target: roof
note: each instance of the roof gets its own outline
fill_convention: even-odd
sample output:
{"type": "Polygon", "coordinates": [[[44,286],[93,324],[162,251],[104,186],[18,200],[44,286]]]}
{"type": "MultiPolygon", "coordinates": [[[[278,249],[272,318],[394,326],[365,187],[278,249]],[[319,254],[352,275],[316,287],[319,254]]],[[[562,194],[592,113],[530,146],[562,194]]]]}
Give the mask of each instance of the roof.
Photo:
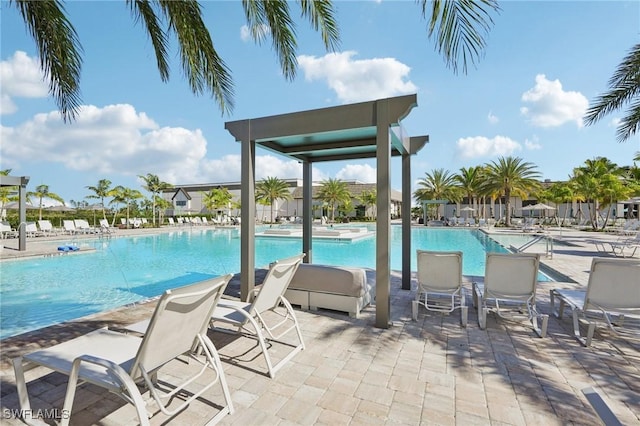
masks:
{"type": "Polygon", "coordinates": [[[414,155],[428,142],[428,136],[408,137],[400,122],[417,104],[417,96],[413,94],[376,101],[372,101],[258,118],[226,122],[225,127],[239,142],[251,140],[266,149],[299,161],[313,162],[371,158],[375,158],[377,154],[377,122],[390,120],[391,155],[396,156],[406,153],[414,155]]]}
{"type": "MultiPolygon", "coordinates": [[[[377,184],[373,183],[347,183],[347,190],[349,191],[353,198],[360,198],[363,192],[367,191],[372,192],[376,192],[377,184]]],[[[402,195],[401,191],[391,189],[391,201],[402,202],[402,195]]],[[[292,192],[292,197],[295,199],[303,199],[303,188],[299,187],[292,192]]],[[[318,192],[321,190],[321,186],[312,186],[312,198],[317,200],[318,196],[318,192]]]]}

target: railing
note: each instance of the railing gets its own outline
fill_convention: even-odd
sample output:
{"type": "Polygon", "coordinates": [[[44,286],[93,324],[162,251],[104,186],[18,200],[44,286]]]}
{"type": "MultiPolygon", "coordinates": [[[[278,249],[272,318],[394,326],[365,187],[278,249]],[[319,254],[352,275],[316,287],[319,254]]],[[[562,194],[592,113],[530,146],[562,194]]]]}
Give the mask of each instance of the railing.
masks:
{"type": "Polygon", "coordinates": [[[545,257],[552,259],[553,257],[553,238],[549,235],[539,235],[528,241],[520,247],[516,247],[512,245],[510,246],[511,250],[515,251],[516,253],[523,252],[529,248],[542,241],[543,239],[545,242],[545,257]]]}

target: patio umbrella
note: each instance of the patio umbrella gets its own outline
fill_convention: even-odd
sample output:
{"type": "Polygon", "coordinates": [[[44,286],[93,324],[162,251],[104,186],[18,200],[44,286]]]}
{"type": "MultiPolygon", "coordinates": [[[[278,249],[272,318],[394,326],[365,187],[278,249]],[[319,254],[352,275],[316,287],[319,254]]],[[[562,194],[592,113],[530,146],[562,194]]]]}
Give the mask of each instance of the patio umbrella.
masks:
{"type": "MultiPolygon", "coordinates": [[[[476,210],[473,207],[467,206],[460,209],[461,212],[464,212],[462,211],[467,212],[473,212],[476,210]]],[[[467,217],[468,219],[468,214],[467,217]]]]}
{"type": "MultiPolygon", "coordinates": [[[[62,213],[76,210],[75,208],[64,205],[54,205],[56,206],[51,206],[45,209],[48,211],[53,212],[60,212],[62,213]]],[[[62,216],[60,218],[59,225],[61,228],[62,224],[62,216]]]]}
{"type": "MultiPolygon", "coordinates": [[[[3,206],[4,209],[11,209],[15,210],[19,209],[19,202],[10,202],[12,203],[8,203],[3,206]]],[[[37,209],[40,207],[27,203],[25,203],[26,210],[27,209],[37,209]]]]}
{"type": "Polygon", "coordinates": [[[96,224],[96,212],[99,211],[103,211],[104,207],[103,204],[99,203],[97,203],[84,208],[86,210],[93,211],[93,225],[95,228],[96,224]]]}
{"type": "Polygon", "coordinates": [[[555,210],[555,207],[550,206],[543,203],[537,203],[537,204],[526,206],[522,208],[523,211],[527,210],[532,211],[538,211],[555,210]]]}
{"type": "Polygon", "coordinates": [[[73,211],[77,210],[75,208],[64,205],[55,205],[57,206],[52,206],[45,209],[49,211],[60,212],[66,212],[73,211]]]}

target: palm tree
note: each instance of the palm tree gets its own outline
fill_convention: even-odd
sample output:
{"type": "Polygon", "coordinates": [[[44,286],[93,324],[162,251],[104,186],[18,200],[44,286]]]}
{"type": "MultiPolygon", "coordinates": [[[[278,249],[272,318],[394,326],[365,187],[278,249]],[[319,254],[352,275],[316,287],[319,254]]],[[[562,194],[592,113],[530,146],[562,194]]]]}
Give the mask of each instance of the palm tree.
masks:
{"type": "Polygon", "coordinates": [[[375,208],[377,201],[377,191],[374,189],[370,191],[366,190],[362,192],[359,198],[360,202],[365,206],[365,209],[371,208],[374,209],[373,217],[375,220],[376,216],[375,208]]]}
{"type": "MultiPolygon", "coordinates": [[[[161,79],[165,82],[169,79],[168,47],[171,36],[177,38],[182,67],[192,92],[197,95],[208,94],[215,99],[223,114],[233,109],[233,84],[230,70],[217,52],[203,18],[199,1],[158,0],[154,1],[127,1],[134,19],[143,23],[153,47],[161,79]]],[[[66,15],[62,1],[41,1],[15,0],[7,4],[16,6],[35,42],[43,71],[49,82],[49,89],[65,121],[73,120],[81,103],[80,94],[80,76],[82,61],[80,41],[74,27],[66,15]]],[[[419,5],[423,17],[428,23],[428,36],[435,39],[436,48],[443,56],[447,65],[457,72],[459,60],[465,73],[469,63],[475,65],[482,55],[486,36],[493,25],[491,14],[500,11],[496,0],[462,0],[436,1],[420,0],[419,5]]],[[[297,47],[295,24],[290,13],[289,2],[272,0],[248,0],[241,2],[251,35],[259,44],[269,36],[284,75],[288,79],[295,78],[297,66],[297,47]]],[[[320,32],[326,50],[334,51],[339,45],[339,32],[332,0],[299,0],[302,17],[308,19],[313,29],[320,32]]]]}
{"type": "Polygon", "coordinates": [[[625,116],[621,119],[616,132],[618,141],[623,142],[627,140],[633,135],[637,133],[640,128],[640,80],[638,76],[640,73],[640,43],[634,46],[620,64],[608,83],[609,87],[609,91],[604,94],[597,97],[588,110],[584,118],[584,124],[589,125],[594,124],[606,115],[621,108],[626,104],[629,104],[629,108],[625,116]]]}
{"type": "MultiPolygon", "coordinates": [[[[587,206],[589,213],[589,217],[593,230],[599,229],[598,220],[598,212],[601,205],[608,205],[617,200],[628,197],[631,193],[630,188],[624,185],[621,181],[623,178],[623,170],[618,167],[615,163],[604,157],[598,157],[585,161],[584,165],[574,169],[571,181],[575,184],[578,191],[587,201],[592,201],[587,206]]],[[[606,226],[606,218],[603,225],[606,226]]]]}
{"type": "MultiPolygon", "coordinates": [[[[441,169],[434,169],[432,173],[426,172],[425,177],[418,182],[419,188],[413,193],[414,197],[417,201],[438,200],[443,200],[458,201],[460,198],[460,192],[456,185],[455,177],[449,170],[441,169]]],[[[440,217],[439,210],[439,204],[436,207],[436,217],[440,217]]]]}
{"type": "MultiPolygon", "coordinates": [[[[17,196],[13,195],[16,187],[4,186],[0,188],[0,218],[5,218],[6,214],[4,207],[7,203],[18,200],[17,196]]],[[[0,176],[8,176],[11,172],[12,169],[5,169],[0,171],[0,176]]]]}
{"type": "Polygon", "coordinates": [[[273,222],[274,220],[273,208],[275,201],[279,199],[288,200],[292,199],[290,191],[286,182],[276,177],[267,177],[256,184],[256,198],[262,201],[266,204],[270,205],[270,221],[273,222]]]}
{"type": "Polygon", "coordinates": [[[495,161],[489,164],[487,168],[486,184],[489,189],[496,190],[505,197],[505,207],[506,209],[505,222],[506,226],[511,226],[511,196],[516,195],[524,198],[529,193],[538,189],[540,174],[535,170],[536,166],[517,157],[502,157],[495,161]]]}
{"type": "Polygon", "coordinates": [[[85,187],[95,193],[87,196],[85,198],[100,199],[102,206],[103,217],[106,221],[105,198],[112,196],[111,181],[107,179],[99,179],[97,186],[87,186],[85,187]]]}
{"type": "Polygon", "coordinates": [[[156,195],[165,190],[174,187],[169,183],[161,181],[157,175],[149,173],[145,176],[139,175],[138,177],[142,179],[144,182],[143,188],[150,192],[152,196],[152,216],[153,214],[152,222],[155,227],[156,220],[156,195]]]}
{"type": "Polygon", "coordinates": [[[64,199],[57,194],[50,191],[48,185],[43,184],[36,187],[35,191],[27,193],[27,197],[37,197],[39,201],[38,208],[39,206],[39,219],[42,220],[43,199],[49,199],[54,200],[60,202],[64,205],[64,199]]]}
{"type": "Polygon", "coordinates": [[[476,208],[476,197],[479,193],[480,183],[481,183],[480,178],[482,171],[482,167],[476,166],[477,167],[461,168],[459,173],[453,177],[460,190],[464,192],[471,207],[476,208]]]}
{"type": "MultiPolygon", "coordinates": [[[[570,203],[575,198],[574,192],[571,185],[570,185],[565,182],[556,182],[549,186],[546,192],[549,200],[554,203],[558,206],[564,203],[570,203]]],[[[564,226],[569,208],[565,208],[561,224],[557,219],[558,215],[558,210],[555,211],[556,221],[559,226],[564,226]]]]}
{"type": "Polygon", "coordinates": [[[335,209],[337,205],[342,204],[351,199],[351,194],[348,189],[347,183],[339,179],[330,178],[322,182],[317,194],[318,198],[327,203],[331,209],[331,216],[330,221],[333,222],[335,218],[335,209]]]}
{"type": "Polygon", "coordinates": [[[216,188],[213,188],[209,191],[203,194],[203,204],[207,210],[213,212],[225,207],[228,207],[232,200],[233,196],[226,187],[220,187],[216,188]]]}
{"type": "MultiPolygon", "coordinates": [[[[233,109],[233,84],[230,71],[216,50],[208,30],[202,18],[202,10],[198,1],[159,0],[155,1],[128,1],[134,20],[142,22],[151,41],[161,79],[165,82],[169,80],[169,54],[170,38],[174,35],[178,43],[183,70],[191,90],[196,95],[209,94],[217,103],[223,114],[233,109]]],[[[38,1],[16,0],[8,4],[16,6],[37,46],[42,68],[49,81],[49,90],[56,102],[65,121],[74,120],[80,103],[80,75],[82,59],[80,42],[74,27],[66,15],[62,1],[38,1]]],[[[269,35],[284,75],[289,79],[295,77],[297,62],[297,44],[295,38],[295,26],[290,14],[288,1],[242,1],[250,31],[255,40],[261,42],[269,35]]],[[[320,32],[326,48],[334,51],[339,41],[339,32],[331,1],[300,1],[302,16],[308,19],[314,29],[320,32]]]]}
{"type": "MultiPolygon", "coordinates": [[[[125,187],[119,185],[113,189],[113,193],[112,194],[113,198],[112,203],[117,203],[115,204],[124,203],[126,206],[126,222],[128,228],[129,221],[129,217],[131,204],[134,200],[139,199],[144,197],[140,191],[133,189],[125,187]]],[[[114,227],[115,223],[116,214],[114,214],[113,225],[114,227]]]]}

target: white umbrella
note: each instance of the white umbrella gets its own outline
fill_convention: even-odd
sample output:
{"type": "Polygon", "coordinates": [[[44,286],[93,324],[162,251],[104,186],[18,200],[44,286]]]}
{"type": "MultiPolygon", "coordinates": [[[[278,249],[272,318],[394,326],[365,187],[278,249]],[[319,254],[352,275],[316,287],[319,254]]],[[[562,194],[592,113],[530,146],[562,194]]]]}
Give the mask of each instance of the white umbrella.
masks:
{"type": "Polygon", "coordinates": [[[536,204],[523,207],[522,210],[555,210],[555,207],[549,206],[543,203],[540,203],[536,204]]]}

